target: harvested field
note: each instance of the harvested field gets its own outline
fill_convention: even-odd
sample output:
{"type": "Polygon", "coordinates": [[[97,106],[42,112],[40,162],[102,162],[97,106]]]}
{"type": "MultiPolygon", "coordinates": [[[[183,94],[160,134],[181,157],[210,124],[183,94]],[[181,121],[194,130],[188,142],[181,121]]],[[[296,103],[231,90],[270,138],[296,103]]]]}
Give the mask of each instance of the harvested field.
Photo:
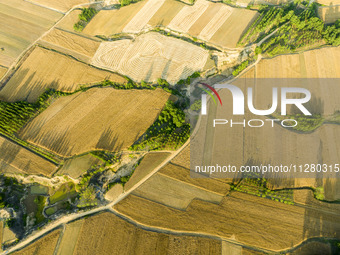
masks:
{"type": "Polygon", "coordinates": [[[79,20],[79,13],[80,15],[82,11],[78,9],[76,9],[72,11],[66,16],[58,23],[57,27],[63,29],[70,31],[74,31],[74,24],[78,22],[79,20]]]}
{"type": "Polygon", "coordinates": [[[179,181],[196,187],[202,189],[213,192],[219,194],[223,196],[227,194],[229,190],[229,185],[223,182],[219,179],[207,178],[201,178],[204,176],[199,176],[192,173],[191,177],[189,169],[184,168],[171,163],[169,163],[158,172],[163,175],[179,181]]]}
{"type": "Polygon", "coordinates": [[[10,66],[15,59],[32,43],[51,27],[52,27],[54,23],[62,17],[62,14],[36,5],[23,0],[10,0],[12,1],[0,0],[0,31],[1,35],[0,44],[0,48],[3,48],[0,57],[0,65],[6,66],[10,66]]]}
{"type": "Polygon", "coordinates": [[[30,151],[0,136],[0,165],[1,173],[14,173],[37,174],[41,174],[49,176],[52,172],[56,170],[57,167],[53,164],[30,151]]]}
{"type": "Polygon", "coordinates": [[[55,9],[62,12],[66,12],[73,7],[80,4],[88,3],[91,1],[87,0],[29,0],[32,2],[40,5],[49,8],[55,9]]]}
{"type": "MultiPolygon", "coordinates": [[[[318,16],[327,24],[333,23],[340,19],[340,5],[335,6],[323,7],[318,7],[318,16]]],[[[338,3],[340,4],[340,2],[338,3]]]]}
{"type": "Polygon", "coordinates": [[[122,32],[124,28],[133,18],[148,1],[139,1],[139,2],[123,7],[119,9],[111,10],[101,10],[88,24],[83,31],[84,33],[95,36],[96,35],[103,35],[108,36],[122,32]]]}
{"type": "Polygon", "coordinates": [[[0,80],[1,80],[3,76],[4,76],[7,71],[7,68],[0,66],[0,80]]]}
{"type": "Polygon", "coordinates": [[[181,231],[194,231],[230,238],[246,244],[273,250],[278,250],[285,249],[298,244],[305,239],[318,236],[339,238],[340,222],[340,218],[338,214],[334,215],[331,212],[288,205],[270,200],[236,192],[233,192],[232,195],[223,199],[220,205],[216,205],[211,203],[198,200],[193,200],[185,212],[178,210],[132,195],[130,195],[113,207],[121,213],[139,222],[147,225],[181,231]]]}
{"type": "Polygon", "coordinates": [[[132,194],[137,196],[146,198],[152,201],[171,207],[182,210],[187,208],[193,199],[198,199],[218,204],[223,199],[223,195],[217,194],[190,184],[176,180],[160,173],[157,173],[147,180],[136,190],[132,194]]]}
{"type": "Polygon", "coordinates": [[[96,83],[108,79],[118,83],[125,83],[126,79],[119,75],[98,69],[77,61],[69,57],[37,46],[8,82],[0,91],[0,100],[13,102],[14,101],[25,100],[29,102],[35,102],[38,98],[46,89],[51,88],[61,91],[71,92],[79,88],[83,84],[96,83]]]}
{"type": "Polygon", "coordinates": [[[122,32],[125,33],[137,33],[141,31],[146,26],[148,22],[152,17],[164,3],[164,0],[148,0],[146,3],[139,11],[129,22],[124,28],[122,32]]]}
{"type": "Polygon", "coordinates": [[[141,162],[136,169],[135,169],[133,174],[127,183],[125,184],[124,189],[127,191],[149,174],[159,165],[168,157],[170,156],[170,153],[148,153],[142,160],[141,162]]]}
{"type": "Polygon", "coordinates": [[[234,8],[221,3],[215,3],[204,0],[198,0],[192,6],[173,0],[147,0],[143,5],[139,3],[124,7],[118,10],[102,11],[85,27],[84,32],[93,35],[102,35],[109,36],[123,32],[126,33],[138,33],[143,30],[158,26],[167,27],[177,32],[186,33],[190,35],[212,43],[217,46],[231,48],[235,47],[239,39],[248,26],[258,15],[256,11],[234,8]]]}
{"type": "Polygon", "coordinates": [[[100,40],[87,37],[83,36],[80,34],[69,32],[59,29],[55,29],[41,39],[44,41],[61,48],[65,48],[67,53],[70,51],[90,57],[93,57],[100,44],[100,40]]]}
{"type": "Polygon", "coordinates": [[[340,4],[340,0],[317,0],[317,3],[324,5],[338,5],[340,4]]]}
{"type": "Polygon", "coordinates": [[[205,0],[197,0],[193,6],[187,6],[183,7],[181,11],[178,13],[170,23],[168,27],[173,30],[183,32],[188,32],[189,30],[208,8],[209,6],[209,2],[205,0]]]}
{"type": "MultiPolygon", "coordinates": [[[[140,254],[221,254],[221,241],[199,237],[183,236],[178,236],[148,231],[139,228],[125,221],[111,213],[106,212],[89,217],[84,222],[80,233],[78,237],[75,249],[73,254],[77,255],[90,254],[119,254],[121,255],[140,254]]],[[[72,238],[73,241],[77,240],[72,238]]]]}
{"type": "Polygon", "coordinates": [[[147,24],[153,27],[158,26],[160,26],[167,27],[169,24],[182,8],[187,5],[182,3],[179,1],[169,0],[165,0],[164,3],[152,17],[147,24]]]}
{"type": "Polygon", "coordinates": [[[64,164],[60,170],[59,169],[58,174],[62,174],[71,176],[73,178],[77,178],[88,170],[93,166],[99,165],[103,163],[103,161],[94,156],[90,154],[87,154],[82,156],[73,158],[66,160],[64,164]]]}
{"type": "Polygon", "coordinates": [[[208,51],[184,41],[174,38],[164,36],[154,32],[150,32],[137,37],[134,41],[126,39],[112,42],[102,42],[92,61],[93,65],[110,69],[128,76],[136,81],[142,81],[153,82],[160,78],[166,79],[171,85],[182,79],[186,78],[196,71],[201,71],[205,65],[209,56],[208,51]]]}
{"type": "Polygon", "coordinates": [[[65,156],[69,156],[76,155],[97,149],[102,149],[110,151],[119,151],[126,148],[134,143],[154,122],[170,95],[162,90],[158,89],[154,90],[118,90],[111,88],[94,88],[85,92],[59,98],[22,130],[19,134],[23,139],[53,151],[58,154],[65,156]]]}
{"type": "Polygon", "coordinates": [[[67,224],[66,227],[65,231],[63,234],[58,250],[56,254],[60,255],[69,254],[74,254],[75,244],[76,246],[76,241],[78,240],[80,232],[81,232],[83,224],[85,220],[81,219],[67,224]]]}
{"type": "Polygon", "coordinates": [[[60,229],[57,229],[39,239],[40,240],[36,241],[32,244],[16,252],[12,253],[14,255],[33,255],[31,254],[38,255],[52,255],[54,254],[54,250],[57,244],[61,231],[60,229]]]}

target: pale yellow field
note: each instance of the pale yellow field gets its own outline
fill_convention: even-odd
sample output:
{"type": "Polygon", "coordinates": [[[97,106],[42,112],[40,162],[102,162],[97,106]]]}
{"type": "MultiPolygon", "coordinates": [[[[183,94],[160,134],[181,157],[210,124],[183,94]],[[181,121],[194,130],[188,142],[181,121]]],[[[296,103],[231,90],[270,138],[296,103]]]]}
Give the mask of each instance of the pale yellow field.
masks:
{"type": "Polygon", "coordinates": [[[167,206],[178,209],[186,209],[193,199],[199,199],[204,201],[208,201],[214,203],[219,204],[223,198],[223,195],[212,192],[190,184],[188,183],[182,182],[160,173],[157,173],[147,180],[136,190],[132,194],[136,195],[167,206]]]}
{"type": "Polygon", "coordinates": [[[147,153],[142,160],[127,183],[125,184],[124,189],[127,191],[140,181],[146,176],[150,173],[167,158],[170,154],[171,153],[147,153]]]}
{"type": "Polygon", "coordinates": [[[0,66],[0,80],[1,80],[7,71],[7,68],[3,67],[0,66]]]}
{"type": "MultiPolygon", "coordinates": [[[[327,24],[336,22],[339,18],[340,20],[340,5],[337,5],[338,6],[320,7],[318,9],[318,16],[327,24]]],[[[338,3],[340,4],[340,2],[338,3]]]]}
{"type": "Polygon", "coordinates": [[[312,209],[288,205],[270,200],[236,192],[232,192],[231,196],[224,198],[222,202],[218,205],[198,200],[194,200],[185,211],[175,209],[132,195],[130,195],[119,203],[114,206],[116,210],[134,220],[147,225],[152,226],[181,231],[192,231],[214,235],[235,240],[242,243],[272,250],[276,250],[286,249],[296,245],[307,238],[314,237],[334,237],[339,238],[340,222],[339,215],[325,210],[312,209]],[[315,228],[316,223],[319,227],[315,228]]]}
{"type": "Polygon", "coordinates": [[[62,12],[66,12],[67,11],[73,7],[82,4],[88,3],[91,1],[87,0],[31,0],[32,2],[40,5],[49,8],[55,9],[62,12]]]}
{"type": "Polygon", "coordinates": [[[20,146],[15,144],[4,138],[0,137],[0,165],[1,173],[17,173],[34,174],[38,174],[49,175],[56,170],[57,167],[53,164],[30,151],[20,146]]]}
{"type": "Polygon", "coordinates": [[[58,174],[67,174],[71,176],[73,178],[77,178],[88,170],[93,166],[99,165],[103,163],[104,162],[90,154],[87,154],[82,156],[66,160],[64,164],[60,170],[58,170],[58,174]]]}
{"type": "Polygon", "coordinates": [[[82,228],[85,219],[81,219],[74,222],[68,223],[62,237],[57,253],[59,255],[69,254],[73,254],[76,243],[76,241],[78,238],[82,228]]]}
{"type": "Polygon", "coordinates": [[[36,241],[32,244],[24,248],[23,249],[13,253],[11,254],[18,255],[33,255],[31,254],[40,255],[52,255],[54,254],[54,250],[57,244],[61,231],[60,229],[56,230],[55,230],[39,239],[40,240],[36,241]]]}
{"type": "Polygon", "coordinates": [[[110,213],[101,213],[85,219],[80,233],[77,240],[71,239],[77,242],[73,255],[94,254],[117,254],[121,255],[140,254],[171,254],[175,255],[182,254],[221,254],[221,241],[199,237],[185,236],[179,236],[166,234],[143,230],[133,225],[110,213]]]}
{"type": "Polygon", "coordinates": [[[76,9],[72,11],[66,16],[58,23],[57,27],[60,28],[70,31],[74,31],[74,24],[78,22],[79,20],[79,15],[82,11],[78,9],[76,9]]]}
{"type": "Polygon", "coordinates": [[[42,41],[45,41],[52,44],[71,51],[71,52],[75,52],[89,57],[93,57],[100,44],[100,40],[93,39],[83,36],[80,34],[65,31],[61,29],[54,29],[44,37],[43,36],[42,41]]]}
{"type": "Polygon", "coordinates": [[[111,151],[118,151],[126,148],[134,143],[154,122],[170,95],[162,90],[118,90],[111,88],[94,88],[84,92],[59,98],[53,103],[43,112],[31,122],[20,132],[20,136],[24,139],[64,156],[69,156],[79,154],[96,149],[103,149],[111,151]]]}
{"type": "Polygon", "coordinates": [[[114,34],[121,33],[123,29],[134,16],[148,1],[139,1],[139,2],[123,7],[119,9],[109,10],[101,10],[89,23],[85,28],[83,32],[90,35],[102,35],[109,36],[114,34]]]}
{"type": "Polygon", "coordinates": [[[109,42],[103,42],[98,49],[92,61],[93,65],[109,69],[117,72],[126,75],[136,81],[156,82],[158,78],[166,79],[170,84],[174,84],[180,80],[186,78],[196,71],[202,71],[209,56],[209,52],[199,47],[184,41],[174,38],[165,36],[155,32],[151,32],[138,36],[134,41],[126,39],[109,42]]]}
{"type": "Polygon", "coordinates": [[[100,82],[107,79],[120,83],[125,83],[126,79],[119,75],[98,69],[82,63],[64,55],[38,47],[37,46],[0,92],[0,100],[9,101],[27,100],[29,102],[35,102],[40,95],[45,92],[46,89],[51,88],[62,91],[71,92],[77,89],[80,85],[100,82]]]}
{"type": "Polygon", "coordinates": [[[340,4],[340,0],[319,0],[317,1],[319,4],[326,5],[338,5],[340,4]]]}
{"type": "Polygon", "coordinates": [[[256,18],[258,14],[254,11],[229,7],[230,6],[220,3],[215,3],[204,0],[197,0],[193,6],[173,0],[149,0],[142,4],[134,4],[130,6],[124,7],[118,10],[102,11],[90,22],[84,30],[84,32],[93,35],[104,35],[108,36],[122,32],[127,33],[136,33],[157,26],[167,27],[177,32],[186,33],[190,35],[212,43],[220,47],[225,47],[229,48],[236,47],[237,42],[252,20],[256,18]]]}
{"type": "Polygon", "coordinates": [[[32,43],[51,27],[62,17],[62,14],[52,10],[38,6],[23,0],[13,0],[9,1],[5,0],[0,0],[0,31],[1,35],[0,42],[0,48],[3,48],[0,54],[0,65],[6,66],[10,66],[17,57],[32,43]]]}

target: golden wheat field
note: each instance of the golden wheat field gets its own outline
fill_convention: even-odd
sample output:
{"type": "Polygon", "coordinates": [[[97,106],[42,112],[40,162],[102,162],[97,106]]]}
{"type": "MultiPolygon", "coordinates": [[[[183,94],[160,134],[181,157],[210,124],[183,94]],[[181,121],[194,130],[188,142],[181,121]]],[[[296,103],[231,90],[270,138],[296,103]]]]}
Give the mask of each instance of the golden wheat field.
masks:
{"type": "Polygon", "coordinates": [[[151,254],[221,254],[221,241],[201,237],[183,236],[179,236],[168,234],[159,233],[142,229],[108,212],[105,212],[86,218],[83,223],[77,239],[69,239],[67,243],[76,242],[73,254],[77,255],[84,254],[151,254]]]}
{"type": "Polygon", "coordinates": [[[20,250],[13,253],[11,254],[20,255],[29,255],[33,254],[38,255],[53,255],[54,253],[54,248],[56,247],[61,231],[62,230],[58,229],[47,234],[32,244],[20,250]]]}
{"type": "Polygon", "coordinates": [[[339,220],[334,220],[340,216],[326,210],[314,209],[300,207],[289,205],[258,197],[236,192],[234,192],[229,196],[224,198],[220,204],[215,204],[194,199],[185,211],[179,210],[159,204],[138,196],[130,195],[113,207],[120,213],[138,222],[151,226],[158,227],[180,231],[191,231],[199,233],[203,233],[235,240],[245,244],[277,251],[287,249],[300,243],[304,240],[311,237],[326,236],[339,238],[339,231],[340,227],[339,220]],[[314,228],[315,224],[319,224],[320,228],[314,228]]]}
{"type": "Polygon", "coordinates": [[[4,76],[7,71],[7,68],[0,66],[0,80],[1,80],[3,76],[4,76]]]}
{"type": "Polygon", "coordinates": [[[63,16],[61,13],[38,6],[23,0],[10,0],[12,1],[0,0],[0,31],[1,35],[0,42],[0,48],[2,48],[0,55],[0,64],[7,67],[10,66],[21,53],[59,20],[63,16]]]}
{"type": "Polygon", "coordinates": [[[0,163],[1,173],[13,173],[36,174],[41,174],[49,176],[53,172],[58,168],[52,163],[44,159],[32,152],[0,136],[0,163]]]}
{"type": "Polygon", "coordinates": [[[82,11],[79,9],[75,9],[70,12],[65,16],[64,16],[62,20],[59,21],[56,27],[59,28],[69,31],[74,31],[74,24],[78,22],[79,20],[79,13],[80,15],[82,11]]]}
{"type": "Polygon", "coordinates": [[[73,55],[77,58],[78,54],[83,55],[89,58],[93,57],[100,44],[100,40],[94,38],[86,37],[80,34],[64,30],[57,28],[52,30],[52,31],[42,38],[40,43],[47,43],[48,48],[54,48],[57,50],[67,54],[73,55]]]}
{"type": "Polygon", "coordinates": [[[21,138],[48,149],[60,155],[65,156],[75,155],[97,149],[103,149],[111,151],[119,151],[126,148],[134,143],[153,123],[171,95],[160,89],[152,90],[118,90],[111,88],[94,88],[84,92],[59,98],[25,127],[20,133],[21,138]]]}
{"type": "Polygon", "coordinates": [[[158,33],[152,32],[138,36],[134,41],[126,39],[109,42],[102,42],[92,60],[92,64],[99,67],[106,68],[111,70],[128,76],[137,81],[155,82],[160,78],[166,79],[170,84],[174,84],[180,80],[186,78],[197,71],[202,71],[209,57],[209,51],[184,41],[162,35],[158,33]]]}
{"type": "Polygon", "coordinates": [[[102,35],[109,36],[120,33],[138,33],[156,26],[166,27],[172,30],[190,35],[209,42],[219,47],[231,48],[235,47],[239,39],[248,26],[258,15],[256,11],[234,8],[224,4],[211,2],[204,0],[198,0],[192,6],[173,0],[148,0],[134,5],[121,8],[117,10],[106,10],[99,12],[83,31],[91,35],[102,35]]]}
{"type": "Polygon", "coordinates": [[[38,4],[45,7],[57,10],[61,12],[65,12],[72,8],[82,4],[85,4],[91,2],[88,0],[31,0],[31,2],[38,4]]]}
{"type": "Polygon", "coordinates": [[[77,89],[82,85],[97,83],[107,79],[119,83],[125,83],[126,79],[119,75],[106,71],[100,70],[83,63],[77,61],[67,56],[37,46],[20,67],[6,84],[0,91],[0,100],[13,102],[14,101],[25,100],[29,102],[35,102],[41,94],[45,92],[46,89],[52,88],[60,91],[71,92],[77,89]]]}
{"type": "Polygon", "coordinates": [[[329,6],[330,5],[339,5],[340,3],[340,1],[338,0],[318,0],[317,2],[320,4],[329,6]]]}

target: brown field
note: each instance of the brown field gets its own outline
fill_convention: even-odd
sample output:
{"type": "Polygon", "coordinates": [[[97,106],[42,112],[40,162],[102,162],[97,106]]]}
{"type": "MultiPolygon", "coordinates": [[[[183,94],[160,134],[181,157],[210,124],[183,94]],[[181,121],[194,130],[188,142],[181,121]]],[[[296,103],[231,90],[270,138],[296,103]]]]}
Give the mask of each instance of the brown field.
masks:
{"type": "Polygon", "coordinates": [[[12,101],[24,100],[31,102],[35,102],[40,95],[48,88],[53,88],[60,91],[71,92],[77,89],[80,85],[94,83],[108,79],[120,83],[125,83],[126,79],[119,75],[109,72],[97,69],[66,56],[37,46],[8,82],[0,91],[0,100],[14,102],[12,101]]]}
{"type": "Polygon", "coordinates": [[[142,1],[123,7],[119,9],[111,10],[101,10],[90,22],[85,28],[83,32],[90,35],[102,35],[109,36],[114,34],[121,33],[123,29],[129,22],[138,12],[146,3],[148,1],[142,1]]]}
{"type": "Polygon", "coordinates": [[[56,170],[56,166],[48,161],[44,159],[30,151],[0,136],[0,165],[1,173],[14,173],[37,174],[49,175],[56,170]]]}
{"type": "Polygon", "coordinates": [[[214,203],[219,204],[223,198],[223,195],[212,192],[190,184],[188,183],[182,182],[160,173],[157,173],[147,180],[136,190],[132,194],[136,195],[167,206],[181,210],[186,209],[193,199],[199,199],[204,201],[208,201],[214,203]]]}
{"type": "Polygon", "coordinates": [[[308,238],[321,236],[334,237],[339,238],[340,222],[339,215],[325,210],[320,210],[289,205],[274,201],[236,192],[233,192],[230,196],[223,199],[220,205],[218,205],[198,200],[194,200],[184,212],[152,202],[146,199],[130,195],[115,206],[116,210],[138,222],[152,226],[181,231],[192,231],[230,238],[249,245],[260,247],[272,250],[282,250],[296,245],[308,238]]]}
{"type": "Polygon", "coordinates": [[[58,23],[57,27],[63,29],[70,31],[74,31],[74,24],[78,22],[79,20],[79,15],[82,11],[78,9],[76,9],[72,11],[66,16],[64,16],[64,18],[58,23]]]}
{"type": "Polygon", "coordinates": [[[108,69],[128,76],[135,81],[155,82],[160,78],[166,79],[170,84],[174,84],[180,80],[185,79],[196,71],[202,71],[209,57],[209,52],[201,47],[192,44],[172,37],[168,37],[155,32],[151,32],[140,35],[134,40],[125,39],[109,42],[103,42],[98,49],[92,61],[93,65],[108,69]]]}
{"type": "Polygon", "coordinates": [[[340,20],[340,5],[336,5],[338,6],[320,7],[318,7],[318,14],[321,19],[327,24],[336,22],[339,18],[340,20]]]}
{"type": "Polygon", "coordinates": [[[143,30],[156,26],[163,26],[182,33],[186,33],[217,45],[217,46],[231,48],[236,47],[237,42],[252,20],[256,18],[258,14],[254,11],[229,7],[228,5],[218,3],[214,3],[204,0],[197,0],[193,6],[188,5],[174,0],[149,0],[142,3],[135,4],[115,10],[110,10],[100,11],[90,23],[84,28],[84,33],[92,35],[102,35],[109,36],[123,32],[128,33],[138,33],[143,30]]]}
{"type": "Polygon", "coordinates": [[[85,92],[59,98],[53,103],[43,112],[31,122],[20,132],[20,136],[24,139],[64,156],[76,155],[97,149],[103,149],[111,151],[118,151],[126,148],[134,143],[154,122],[170,95],[162,90],[118,90],[111,88],[94,88],[85,92]]]}
{"type": "Polygon", "coordinates": [[[171,154],[169,153],[147,153],[149,154],[145,155],[141,162],[135,170],[133,174],[129,180],[128,183],[125,184],[124,188],[127,192],[130,189],[140,181],[146,176],[149,174],[159,165],[171,154]]]}
{"type": "Polygon", "coordinates": [[[2,252],[2,247],[3,233],[4,223],[1,219],[0,224],[0,252],[2,252]]]}
{"type": "MultiPolygon", "coordinates": [[[[221,254],[221,241],[198,237],[184,236],[178,236],[154,232],[143,230],[125,221],[111,213],[105,212],[85,219],[80,233],[78,237],[75,249],[73,254],[77,255],[90,254],[118,254],[122,255],[139,254],[212,254],[221,254]]],[[[75,238],[71,240],[77,240],[75,238]]]]}
{"type": "Polygon", "coordinates": [[[39,239],[40,240],[36,241],[32,244],[16,252],[12,253],[14,255],[33,255],[31,254],[38,255],[52,255],[54,254],[54,250],[55,248],[60,235],[61,231],[60,229],[57,229],[39,239]]]}
{"type": "Polygon", "coordinates": [[[69,175],[73,178],[77,178],[88,170],[93,166],[95,166],[103,163],[104,162],[90,154],[87,154],[82,156],[70,159],[67,159],[62,167],[58,172],[58,174],[65,174],[69,175]]]}
{"type": "Polygon", "coordinates": [[[76,33],[66,31],[56,28],[44,37],[41,40],[61,48],[66,48],[64,49],[69,50],[64,53],[67,53],[69,51],[81,54],[89,57],[93,57],[100,44],[100,40],[87,37],[81,35],[76,33]]]}
{"type": "Polygon", "coordinates": [[[4,48],[0,54],[0,65],[9,67],[15,59],[32,43],[51,27],[53,26],[55,22],[61,18],[63,14],[35,5],[23,0],[14,0],[8,1],[4,0],[0,0],[0,31],[1,35],[0,42],[0,48],[4,48]]]}
{"type": "Polygon", "coordinates": [[[66,12],[67,11],[73,7],[80,4],[89,3],[89,0],[31,0],[32,2],[40,5],[49,8],[55,9],[62,12],[66,12]]]}

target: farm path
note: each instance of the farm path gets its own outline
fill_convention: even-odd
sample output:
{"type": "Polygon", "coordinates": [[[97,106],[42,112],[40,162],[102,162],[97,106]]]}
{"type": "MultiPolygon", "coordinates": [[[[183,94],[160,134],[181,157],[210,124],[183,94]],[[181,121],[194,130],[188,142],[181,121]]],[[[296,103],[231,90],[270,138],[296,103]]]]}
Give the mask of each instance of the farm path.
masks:
{"type": "MultiPolygon", "coordinates": [[[[81,7],[93,4],[94,3],[83,3],[85,4],[80,4],[73,7],[65,13],[65,15],[60,19],[49,29],[33,42],[22,52],[21,53],[12,64],[8,67],[7,72],[3,75],[1,80],[5,80],[6,76],[11,72],[11,70],[15,69],[16,67],[19,63],[21,59],[35,44],[49,33],[57,26],[58,26],[61,21],[70,13],[74,10],[81,7]]],[[[97,3],[101,3],[105,1],[98,1],[100,2],[95,2],[97,3]]],[[[45,8],[50,9],[49,7],[43,6],[45,8]]],[[[58,11],[59,13],[61,12],[59,11],[58,11]]]]}
{"type": "Polygon", "coordinates": [[[130,194],[152,176],[168,163],[175,157],[189,144],[190,140],[188,140],[181,148],[176,151],[172,151],[166,160],[132,187],[129,191],[123,193],[115,200],[108,204],[104,206],[99,207],[83,212],[66,215],[48,225],[20,242],[16,245],[0,254],[8,254],[24,247],[28,245],[49,232],[54,229],[68,223],[68,222],[84,217],[88,215],[107,210],[111,210],[112,206],[118,203],[130,194]]]}

